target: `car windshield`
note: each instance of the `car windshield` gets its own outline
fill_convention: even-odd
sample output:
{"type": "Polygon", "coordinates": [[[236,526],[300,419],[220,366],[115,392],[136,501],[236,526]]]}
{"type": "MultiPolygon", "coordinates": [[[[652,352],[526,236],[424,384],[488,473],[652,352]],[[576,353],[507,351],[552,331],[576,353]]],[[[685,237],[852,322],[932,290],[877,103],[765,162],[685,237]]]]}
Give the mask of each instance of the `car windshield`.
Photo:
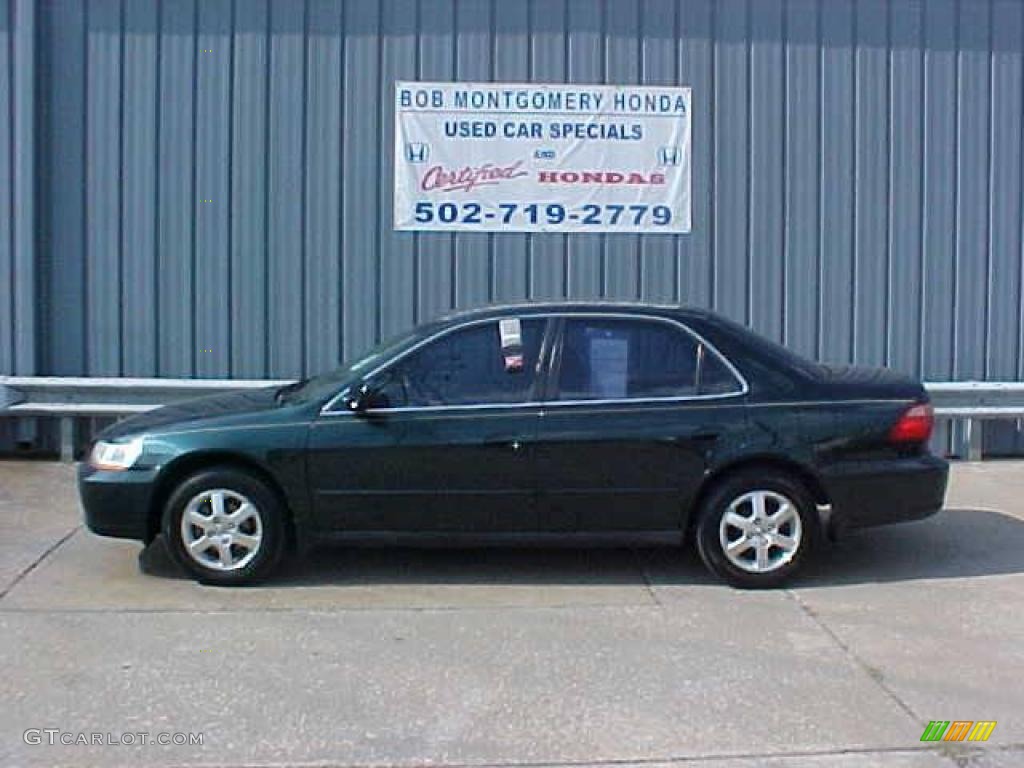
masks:
{"type": "Polygon", "coordinates": [[[372,370],[377,366],[426,338],[436,330],[437,323],[430,323],[416,328],[382,342],[357,359],[343,363],[342,366],[332,371],[287,385],[279,390],[278,397],[282,402],[306,402],[332,396],[372,370]]]}

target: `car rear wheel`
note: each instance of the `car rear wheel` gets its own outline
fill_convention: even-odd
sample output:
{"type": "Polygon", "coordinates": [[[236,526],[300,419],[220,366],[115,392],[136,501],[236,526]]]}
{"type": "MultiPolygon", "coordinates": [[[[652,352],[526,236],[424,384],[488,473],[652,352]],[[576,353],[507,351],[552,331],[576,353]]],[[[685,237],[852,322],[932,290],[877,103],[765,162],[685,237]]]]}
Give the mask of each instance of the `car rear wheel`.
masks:
{"type": "Polygon", "coordinates": [[[706,566],[716,575],[735,586],[750,588],[766,588],[778,586],[791,577],[801,568],[815,547],[820,533],[820,524],[814,501],[801,484],[788,476],[767,471],[761,472],[745,472],[729,478],[717,486],[703,504],[697,526],[696,539],[699,553],[706,566]]]}
{"type": "Polygon", "coordinates": [[[191,476],[178,486],[166,505],[163,520],[163,531],[170,550],[180,564],[199,580],[208,584],[235,585],[254,582],[267,576],[280,560],[284,542],[284,510],[275,493],[256,477],[239,469],[224,467],[207,470],[191,476]]]}

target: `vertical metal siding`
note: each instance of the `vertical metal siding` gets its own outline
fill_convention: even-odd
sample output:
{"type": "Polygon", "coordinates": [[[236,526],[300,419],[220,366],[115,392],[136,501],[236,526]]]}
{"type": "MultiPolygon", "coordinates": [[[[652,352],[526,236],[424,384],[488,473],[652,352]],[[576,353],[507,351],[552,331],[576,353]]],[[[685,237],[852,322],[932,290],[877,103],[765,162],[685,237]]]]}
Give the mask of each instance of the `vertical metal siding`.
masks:
{"type": "Polygon", "coordinates": [[[523,298],[602,297],[671,301],[712,307],[804,353],[824,359],[889,365],[931,379],[1024,378],[1024,166],[1024,6],[1017,0],[596,0],[52,0],[0,0],[0,370],[38,373],[261,377],[313,374],[387,336],[452,308],[523,298]],[[392,230],[393,84],[396,79],[682,84],[693,87],[693,232],[684,236],[396,233],[392,230]]]}
{"type": "Polygon", "coordinates": [[[11,45],[13,38],[12,0],[0,0],[0,331],[0,370],[13,371],[15,367],[14,336],[14,314],[16,275],[14,264],[13,232],[14,226],[13,190],[14,186],[13,149],[13,85],[14,65],[11,45]]]}
{"type": "MultiPolygon", "coordinates": [[[[36,92],[36,8],[33,0],[0,0],[0,156],[0,370],[26,374],[34,371],[38,363],[38,266],[36,248],[36,92]]],[[[24,422],[19,425],[0,424],[0,441],[31,439],[33,422],[24,422]]]]}

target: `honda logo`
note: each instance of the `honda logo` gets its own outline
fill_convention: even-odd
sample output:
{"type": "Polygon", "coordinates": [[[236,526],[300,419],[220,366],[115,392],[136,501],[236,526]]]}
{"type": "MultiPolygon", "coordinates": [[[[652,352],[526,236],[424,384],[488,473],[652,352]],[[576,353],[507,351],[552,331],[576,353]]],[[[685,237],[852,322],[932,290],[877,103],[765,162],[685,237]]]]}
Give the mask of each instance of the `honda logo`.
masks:
{"type": "Polygon", "coordinates": [[[429,155],[429,148],[425,143],[413,142],[406,143],[406,156],[409,163],[423,163],[427,162],[429,155]]]}
{"type": "Polygon", "coordinates": [[[658,154],[659,164],[665,166],[674,166],[679,165],[682,159],[682,149],[678,146],[664,146],[659,149],[658,154]]]}

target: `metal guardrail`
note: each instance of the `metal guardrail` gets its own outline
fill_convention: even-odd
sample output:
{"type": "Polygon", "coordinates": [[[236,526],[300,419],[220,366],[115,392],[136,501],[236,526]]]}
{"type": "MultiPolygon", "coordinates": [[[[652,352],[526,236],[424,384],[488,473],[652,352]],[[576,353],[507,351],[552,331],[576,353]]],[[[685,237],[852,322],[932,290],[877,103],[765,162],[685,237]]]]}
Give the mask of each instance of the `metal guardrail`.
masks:
{"type": "MultiPolygon", "coordinates": [[[[245,389],[254,389],[289,384],[289,380],[37,377],[0,376],[0,416],[17,417],[54,417],[60,421],[60,457],[67,462],[73,459],[75,421],[80,418],[124,416],[148,410],[188,398],[245,389]]],[[[936,382],[926,384],[938,419],[961,420],[965,423],[963,453],[972,461],[982,459],[983,425],[989,420],[1024,420],[1024,382],[936,382]]]]}
{"type": "Polygon", "coordinates": [[[0,416],[19,417],[54,417],[60,421],[60,456],[63,461],[73,461],[76,422],[79,418],[96,417],[120,417],[142,412],[185,399],[246,389],[255,389],[288,384],[291,380],[190,379],[142,378],[47,377],[0,376],[0,416]]]}
{"type": "Polygon", "coordinates": [[[970,461],[982,460],[983,434],[984,423],[993,420],[1024,420],[1024,382],[972,382],[937,382],[925,384],[932,402],[937,419],[961,420],[965,423],[964,438],[965,448],[963,452],[970,461]]]}

